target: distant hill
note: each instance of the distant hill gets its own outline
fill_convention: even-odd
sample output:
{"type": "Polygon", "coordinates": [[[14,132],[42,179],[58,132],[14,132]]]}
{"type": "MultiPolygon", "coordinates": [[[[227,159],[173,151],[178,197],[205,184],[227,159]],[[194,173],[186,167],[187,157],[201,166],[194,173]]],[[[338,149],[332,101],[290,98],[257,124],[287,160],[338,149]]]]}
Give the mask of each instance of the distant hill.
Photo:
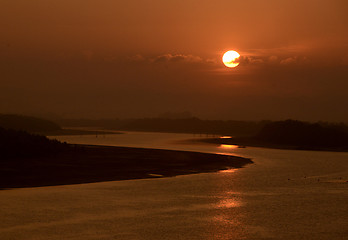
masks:
{"type": "Polygon", "coordinates": [[[216,134],[240,136],[253,135],[259,132],[262,127],[268,122],[266,121],[255,122],[253,121],[235,121],[231,120],[227,121],[219,120],[202,120],[196,117],[176,119],[162,117],[160,118],[127,119],[101,119],[97,120],[83,119],[66,119],[57,121],[63,126],[68,127],[102,127],[106,129],[109,129],[125,131],[139,131],[162,132],[190,133],[201,134],[216,134]]]}
{"type": "Polygon", "coordinates": [[[59,125],[51,121],[34,117],[10,114],[0,114],[0,127],[7,129],[24,130],[22,131],[33,132],[34,132],[56,131],[61,129],[59,125]]]}
{"type": "Polygon", "coordinates": [[[51,140],[44,136],[32,134],[28,133],[24,131],[11,129],[5,129],[0,127],[0,159],[17,158],[28,158],[33,157],[53,155],[69,148],[66,143],[62,143],[56,140],[51,140]]]}

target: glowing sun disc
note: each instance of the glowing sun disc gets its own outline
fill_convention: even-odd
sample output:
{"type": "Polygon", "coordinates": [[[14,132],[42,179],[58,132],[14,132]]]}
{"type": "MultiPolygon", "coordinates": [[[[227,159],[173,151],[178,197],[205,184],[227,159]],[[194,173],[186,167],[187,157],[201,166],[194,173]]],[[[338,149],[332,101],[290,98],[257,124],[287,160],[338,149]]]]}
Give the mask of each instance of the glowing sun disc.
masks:
{"type": "Polygon", "coordinates": [[[222,61],[226,67],[233,68],[238,66],[239,64],[240,63],[236,61],[240,56],[241,55],[237,52],[232,50],[225,52],[222,58],[222,61]]]}

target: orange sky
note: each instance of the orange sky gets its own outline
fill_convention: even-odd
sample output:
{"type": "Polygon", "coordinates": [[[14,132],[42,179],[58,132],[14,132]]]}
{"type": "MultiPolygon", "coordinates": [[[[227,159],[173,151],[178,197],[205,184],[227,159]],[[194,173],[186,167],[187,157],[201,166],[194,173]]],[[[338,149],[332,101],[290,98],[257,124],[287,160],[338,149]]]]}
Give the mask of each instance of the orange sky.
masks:
{"type": "Polygon", "coordinates": [[[127,1],[105,0],[0,0],[0,112],[67,117],[152,117],[164,112],[175,112],[190,111],[195,116],[212,119],[240,119],[249,120],[294,118],[304,120],[348,121],[348,30],[348,2],[344,0],[281,0],[256,0],[234,1],[188,0],[184,1],[170,0],[133,0],[127,1]],[[231,49],[237,50],[242,56],[240,65],[232,70],[227,68],[220,62],[223,52],[231,49]]]}

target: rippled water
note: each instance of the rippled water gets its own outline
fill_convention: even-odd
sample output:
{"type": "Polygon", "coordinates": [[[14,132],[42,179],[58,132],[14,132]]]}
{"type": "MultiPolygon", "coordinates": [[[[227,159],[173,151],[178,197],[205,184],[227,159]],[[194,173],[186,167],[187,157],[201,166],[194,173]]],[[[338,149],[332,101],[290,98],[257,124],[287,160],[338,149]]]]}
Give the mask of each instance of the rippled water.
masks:
{"type": "Polygon", "coordinates": [[[347,239],[348,231],[348,153],[338,153],[307,151],[296,151],[255,148],[239,148],[201,144],[183,145],[175,141],[199,136],[183,134],[139,133],[132,132],[120,135],[90,136],[65,136],[59,138],[67,142],[161,148],[230,154],[253,158],[254,163],[241,169],[205,174],[190,175],[171,178],[138,180],[75,185],[8,190],[0,191],[0,239],[168,239],[317,239],[347,239]]]}

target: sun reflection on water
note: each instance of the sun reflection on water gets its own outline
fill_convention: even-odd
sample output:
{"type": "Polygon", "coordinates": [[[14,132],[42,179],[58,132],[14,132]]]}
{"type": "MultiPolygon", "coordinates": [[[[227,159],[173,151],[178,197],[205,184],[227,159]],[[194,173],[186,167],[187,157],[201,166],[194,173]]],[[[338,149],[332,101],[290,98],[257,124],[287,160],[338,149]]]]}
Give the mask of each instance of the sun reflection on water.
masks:
{"type": "Polygon", "coordinates": [[[238,145],[232,145],[226,144],[222,144],[217,148],[228,149],[234,149],[238,148],[238,145]]]}
{"type": "Polygon", "coordinates": [[[243,205],[242,199],[237,195],[230,192],[224,192],[224,195],[219,197],[221,198],[215,203],[214,208],[217,209],[214,216],[212,216],[212,226],[214,226],[211,233],[213,237],[209,239],[221,240],[238,239],[243,235],[243,231],[242,231],[244,223],[242,221],[239,208],[243,205]]]}
{"type": "Polygon", "coordinates": [[[216,206],[218,208],[225,208],[240,207],[242,205],[241,201],[237,200],[238,199],[231,197],[233,198],[225,198],[218,202],[216,206]]]}
{"type": "Polygon", "coordinates": [[[232,173],[237,171],[239,169],[224,169],[226,170],[221,170],[218,172],[225,173],[232,173]]]}

